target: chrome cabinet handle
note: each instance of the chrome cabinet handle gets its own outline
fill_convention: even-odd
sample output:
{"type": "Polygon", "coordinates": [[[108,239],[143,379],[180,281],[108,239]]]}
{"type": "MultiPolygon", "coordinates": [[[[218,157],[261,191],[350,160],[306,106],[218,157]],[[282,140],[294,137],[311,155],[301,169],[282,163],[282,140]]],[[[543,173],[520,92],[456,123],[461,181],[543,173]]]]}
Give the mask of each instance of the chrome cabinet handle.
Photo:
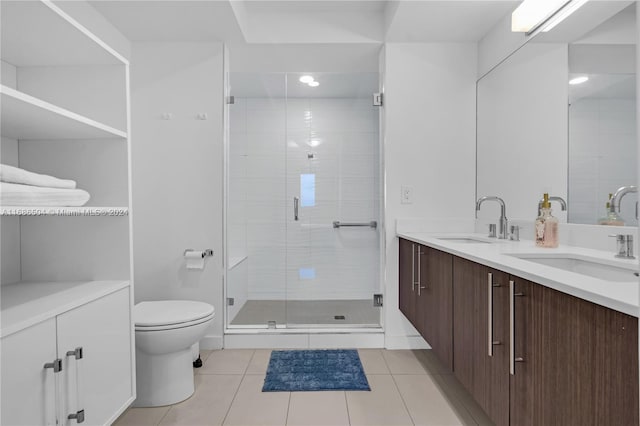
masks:
{"type": "Polygon", "coordinates": [[[76,381],[76,396],[77,406],[76,404],[77,411],[68,415],[66,419],[72,420],[76,420],[76,423],[83,423],[85,419],[85,412],[83,406],[83,391],[82,384],[81,365],[82,365],[81,361],[83,358],[83,347],[78,347],[73,350],[66,353],[66,357],[73,357],[75,361],[76,381]]]}
{"type": "Polygon", "coordinates": [[[493,346],[502,344],[500,341],[494,341],[493,338],[493,287],[500,287],[500,284],[493,284],[493,274],[490,272],[488,272],[487,288],[488,296],[488,343],[488,356],[493,357],[493,346]]]}
{"type": "MultiPolygon", "coordinates": [[[[53,409],[47,411],[47,416],[51,415],[50,419],[54,420],[48,424],[54,425],[58,424],[57,407],[60,407],[59,396],[61,394],[61,390],[59,386],[60,381],[54,379],[54,386],[53,405],[53,409]]],[[[43,368],[53,370],[54,375],[61,372],[63,368],[62,365],[62,359],[56,359],[49,363],[44,364],[43,368]]]]}
{"type": "Polygon", "coordinates": [[[493,289],[492,274],[490,271],[488,274],[487,288],[488,294],[488,356],[492,357],[493,353],[493,326],[492,328],[493,322],[493,289]]]}
{"type": "Polygon", "coordinates": [[[415,278],[415,243],[412,243],[412,292],[415,292],[415,287],[416,283],[415,278]]]}
{"type": "Polygon", "coordinates": [[[422,254],[420,245],[418,245],[418,278],[417,280],[418,296],[422,295],[421,294],[421,289],[423,288],[421,285],[421,261],[420,257],[422,254]]]}
{"type": "Polygon", "coordinates": [[[515,354],[515,297],[521,297],[525,295],[522,293],[515,293],[515,284],[513,280],[509,280],[510,304],[510,375],[515,375],[515,362],[522,362],[525,360],[521,357],[516,357],[515,354]]]}
{"type": "Polygon", "coordinates": [[[418,289],[418,296],[422,295],[421,294],[421,290],[427,288],[427,285],[422,286],[421,277],[421,260],[420,256],[424,255],[426,253],[421,251],[420,250],[420,246],[418,246],[418,283],[417,281],[418,289]]]}
{"type": "Polygon", "coordinates": [[[293,199],[294,203],[294,220],[297,221],[299,220],[299,199],[298,197],[294,197],[293,199]]]}

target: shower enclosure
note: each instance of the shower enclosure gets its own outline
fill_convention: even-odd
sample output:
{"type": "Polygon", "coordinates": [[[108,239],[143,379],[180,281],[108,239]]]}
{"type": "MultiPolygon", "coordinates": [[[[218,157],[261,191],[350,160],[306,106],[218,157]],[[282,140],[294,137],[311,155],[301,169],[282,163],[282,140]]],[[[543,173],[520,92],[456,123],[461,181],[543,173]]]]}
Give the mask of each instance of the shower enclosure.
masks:
{"type": "Polygon", "coordinates": [[[379,123],[379,107],[373,105],[373,94],[378,91],[378,73],[229,73],[230,84],[227,162],[227,233],[226,328],[291,328],[380,327],[380,308],[373,301],[380,292],[380,219],[381,203],[379,123]]]}

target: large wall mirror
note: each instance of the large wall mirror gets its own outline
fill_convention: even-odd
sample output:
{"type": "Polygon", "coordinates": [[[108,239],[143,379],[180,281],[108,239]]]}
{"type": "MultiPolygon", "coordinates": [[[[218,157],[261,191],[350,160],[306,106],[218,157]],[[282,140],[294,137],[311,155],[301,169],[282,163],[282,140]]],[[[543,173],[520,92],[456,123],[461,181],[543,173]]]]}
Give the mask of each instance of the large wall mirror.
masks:
{"type": "MultiPolygon", "coordinates": [[[[536,35],[478,81],[477,118],[477,196],[498,195],[506,201],[509,219],[533,220],[537,213],[538,202],[544,192],[566,200],[567,210],[562,212],[560,202],[551,203],[554,213],[561,221],[584,224],[597,224],[605,215],[609,194],[624,186],[638,184],[636,120],[636,13],[634,2],[590,2],[551,31],[536,35]]],[[[636,212],[637,194],[627,194],[622,201],[620,217],[626,225],[637,226],[636,212]]],[[[493,217],[496,213],[484,208],[479,217],[493,217]]]]}

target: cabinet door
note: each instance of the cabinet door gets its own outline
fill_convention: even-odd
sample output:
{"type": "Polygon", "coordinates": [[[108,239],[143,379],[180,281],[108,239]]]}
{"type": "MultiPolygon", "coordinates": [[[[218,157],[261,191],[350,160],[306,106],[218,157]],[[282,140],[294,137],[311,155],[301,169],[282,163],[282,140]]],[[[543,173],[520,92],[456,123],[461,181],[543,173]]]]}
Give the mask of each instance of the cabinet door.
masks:
{"type": "MultiPolygon", "coordinates": [[[[510,392],[509,361],[509,275],[503,272],[495,270],[489,268],[487,273],[491,273],[491,287],[489,287],[489,277],[485,275],[485,283],[481,288],[487,290],[481,292],[481,300],[486,297],[487,302],[485,306],[489,307],[489,299],[492,303],[491,338],[487,337],[483,341],[483,353],[489,354],[488,345],[491,340],[492,354],[486,358],[488,362],[487,374],[489,383],[487,391],[488,397],[486,403],[485,410],[497,426],[509,425],[509,396],[510,392]],[[492,292],[490,299],[488,292],[492,292]]],[[[486,317],[489,322],[489,312],[482,310],[487,313],[486,317]]]]}
{"type": "Polygon", "coordinates": [[[499,271],[492,270],[484,266],[455,256],[453,262],[453,295],[455,316],[453,337],[454,341],[454,374],[494,422],[498,425],[509,425],[508,329],[508,307],[507,303],[508,293],[508,275],[499,271]]]}
{"type": "Polygon", "coordinates": [[[478,347],[477,334],[486,335],[486,316],[484,323],[481,317],[480,306],[480,288],[483,284],[482,276],[488,271],[485,266],[456,257],[453,264],[453,294],[455,318],[453,331],[454,353],[454,374],[463,386],[468,390],[481,406],[483,405],[479,397],[483,397],[474,391],[476,384],[474,378],[477,368],[477,359],[484,359],[485,351],[478,347]]]}
{"type": "Polygon", "coordinates": [[[410,241],[400,238],[399,241],[399,309],[414,326],[416,325],[416,292],[415,288],[416,260],[416,244],[410,241]]]}
{"type": "Polygon", "coordinates": [[[512,277],[514,284],[514,357],[522,360],[513,364],[514,368],[511,378],[511,425],[519,425],[632,425],[638,425],[638,336],[637,319],[530,282],[512,277]]]}
{"type": "Polygon", "coordinates": [[[45,364],[54,362],[56,358],[56,335],[55,320],[51,319],[1,339],[1,424],[9,426],[18,425],[56,425],[56,380],[54,376],[62,373],[54,373],[53,368],[44,368],[45,364]]]}
{"type": "Polygon", "coordinates": [[[639,425],[639,398],[638,341],[638,319],[634,317],[600,306],[596,305],[594,318],[595,340],[599,343],[592,346],[593,355],[594,375],[592,385],[594,409],[593,418],[593,424],[639,425]]]}
{"type": "Polygon", "coordinates": [[[419,316],[423,314],[424,320],[419,321],[423,326],[423,336],[432,347],[434,352],[449,370],[453,369],[453,268],[453,256],[449,254],[427,247],[421,247],[420,264],[420,291],[418,307],[419,316]]]}
{"type": "Polygon", "coordinates": [[[75,425],[76,421],[67,419],[68,415],[84,409],[86,424],[95,425],[108,423],[114,420],[113,416],[121,411],[133,396],[133,383],[131,335],[132,331],[130,311],[129,289],[125,288],[61,315],[57,317],[58,345],[58,352],[63,361],[64,383],[63,424],[75,425]],[[74,355],[66,355],[82,347],[82,359],[76,359],[74,355]]]}

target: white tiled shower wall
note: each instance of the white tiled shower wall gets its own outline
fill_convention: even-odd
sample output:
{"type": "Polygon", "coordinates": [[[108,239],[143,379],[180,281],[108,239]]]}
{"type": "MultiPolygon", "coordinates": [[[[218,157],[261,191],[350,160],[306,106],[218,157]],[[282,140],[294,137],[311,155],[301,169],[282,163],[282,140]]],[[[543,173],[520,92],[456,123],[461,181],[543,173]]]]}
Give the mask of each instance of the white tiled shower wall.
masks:
{"type": "MultiPolygon", "coordinates": [[[[371,99],[336,98],[288,99],[236,98],[230,109],[230,135],[228,235],[230,257],[246,255],[248,299],[326,300],[331,299],[369,299],[379,287],[379,232],[370,228],[332,228],[332,221],[355,222],[379,221],[380,185],[378,117],[379,109],[371,105],[371,99]],[[294,220],[293,197],[301,197],[300,182],[301,174],[312,174],[315,179],[315,201],[306,207],[302,196],[298,222],[294,220]]],[[[228,294],[242,293],[242,283],[229,281],[228,294]]]]}
{"type": "MultiPolygon", "coordinates": [[[[636,184],[637,174],[636,112],[635,99],[615,99],[582,98],[572,103],[569,109],[570,118],[569,155],[569,221],[573,223],[595,224],[605,213],[605,205],[609,193],[613,193],[618,187],[636,184]]],[[[621,204],[621,215],[625,220],[626,225],[636,226],[635,213],[635,203],[638,199],[636,194],[628,194],[621,204]]]]}

